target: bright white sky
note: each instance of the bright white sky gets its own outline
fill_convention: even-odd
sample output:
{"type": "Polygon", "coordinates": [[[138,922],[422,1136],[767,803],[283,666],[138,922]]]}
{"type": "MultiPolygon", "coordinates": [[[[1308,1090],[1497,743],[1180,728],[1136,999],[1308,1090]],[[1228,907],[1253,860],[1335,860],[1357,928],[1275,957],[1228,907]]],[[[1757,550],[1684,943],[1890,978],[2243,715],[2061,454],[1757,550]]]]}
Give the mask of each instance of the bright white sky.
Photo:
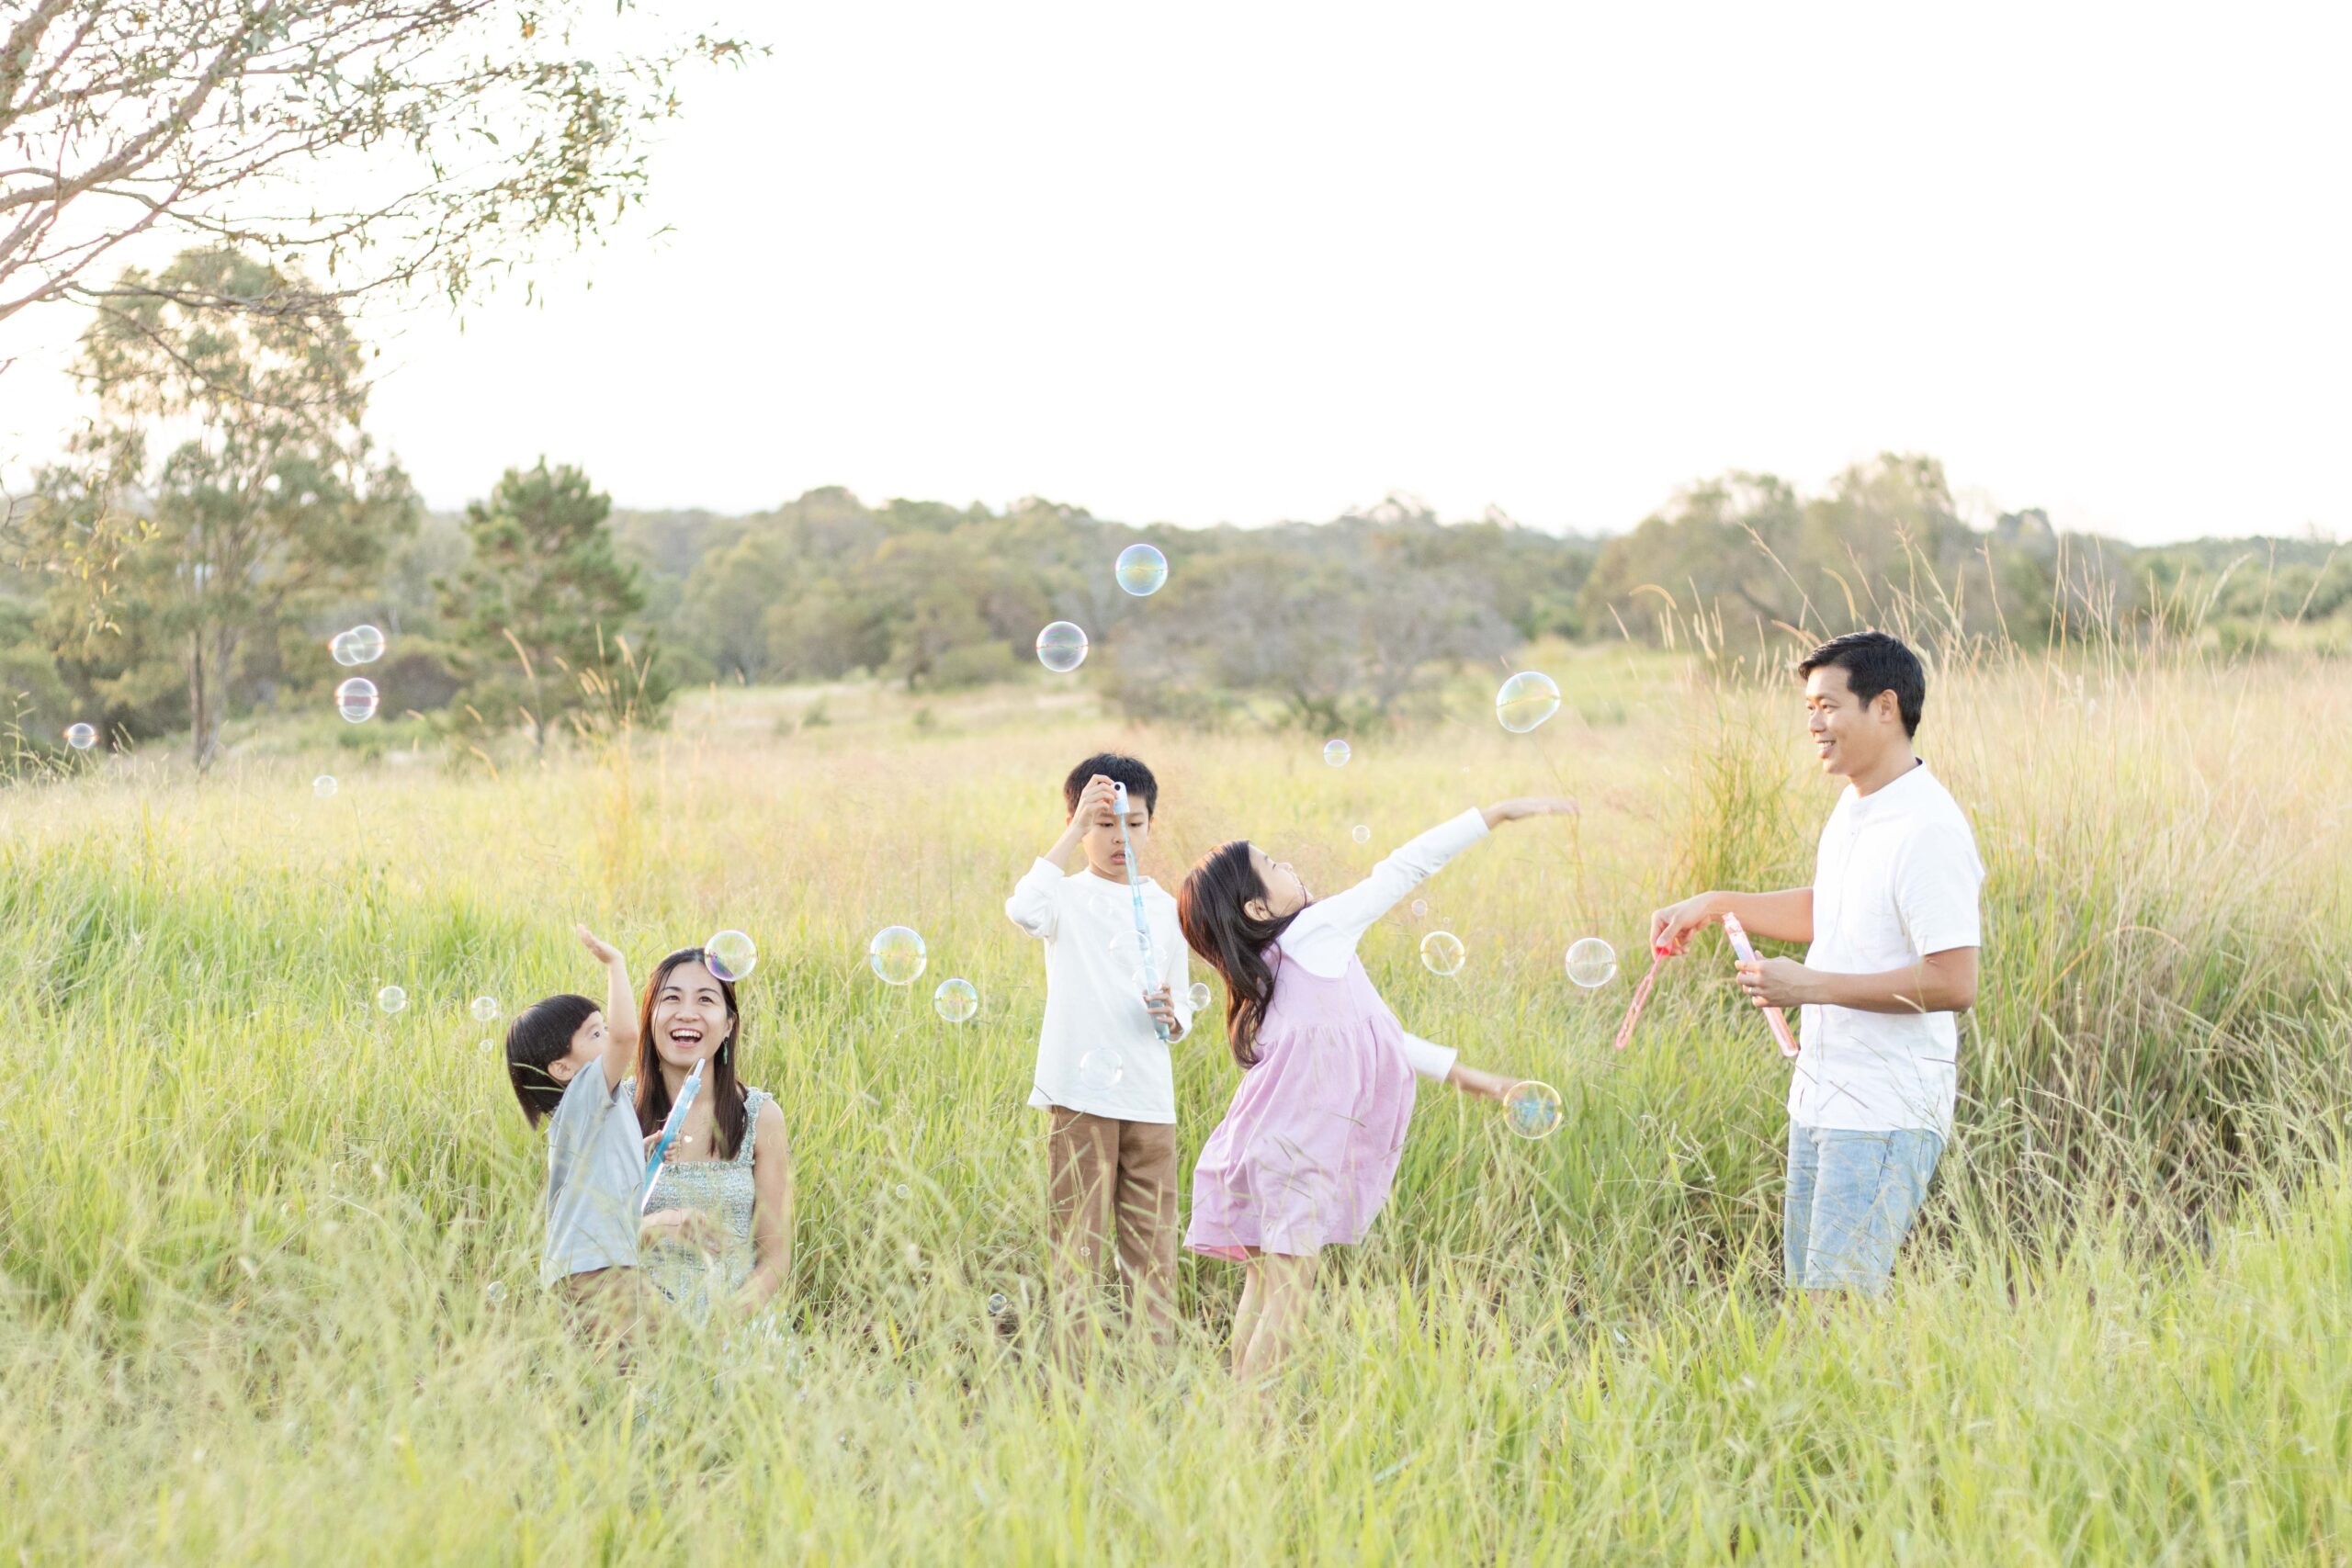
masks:
{"type": "MultiPolygon", "coordinates": [[[[455,321],[436,307],[390,324],[372,423],[440,507],[482,493],[502,468],[539,456],[578,462],[623,505],[758,509],[820,484],[959,502],[1039,493],[1130,522],[1317,520],[1401,488],[1464,517],[1491,503],[1543,527],[1621,531],[1688,480],[1736,466],[1773,470],[1812,490],[1848,461],[1886,448],[1938,454],[1971,510],[2043,504],[2060,523],[2147,541],[2211,533],[2352,531],[2341,464],[2352,416],[2350,9],[2053,6],[795,6],[709,0],[659,11],[771,41],[773,59],[690,83],[687,119],[658,153],[650,215],[605,247],[550,263],[536,309],[515,290],[455,321]]],[[[4,329],[19,364],[0,379],[0,433],[21,453],[53,440],[74,408],[54,369],[78,324],[63,310],[4,329]]]]}

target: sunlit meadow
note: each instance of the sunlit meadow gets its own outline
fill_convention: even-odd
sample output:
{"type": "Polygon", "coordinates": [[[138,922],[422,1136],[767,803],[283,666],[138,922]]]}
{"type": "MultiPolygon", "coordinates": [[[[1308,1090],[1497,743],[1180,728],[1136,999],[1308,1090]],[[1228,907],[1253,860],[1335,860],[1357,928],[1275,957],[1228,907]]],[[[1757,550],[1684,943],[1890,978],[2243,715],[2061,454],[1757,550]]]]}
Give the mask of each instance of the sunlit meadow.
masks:
{"type": "MultiPolygon", "coordinates": [[[[1495,724],[1492,673],[1465,675],[1417,723],[1358,735],[1347,767],[1324,764],[1319,733],[1133,728],[1102,710],[1079,675],[932,704],[874,687],[684,696],[667,731],[536,760],[445,756],[413,718],[264,728],[202,783],[163,759],[96,759],[0,790],[0,1556],[36,1562],[1414,1561],[2342,1562],[2352,1533],[2352,1170],[2344,1147],[2352,972],[2352,672],[2323,660],[1996,656],[1935,671],[1921,748],[1973,817],[1989,874],[1984,995],[1964,1028],[1962,1124],[1888,1303],[1812,1307],[1778,1292],[1782,1066],[1712,936],[1667,973],[1630,1048],[1611,1051],[1654,904],[1704,885],[1801,882],[1832,788],[1813,772],[1793,683],[1724,657],[1544,649],[1564,707],[1527,736],[1495,724]],[[1059,830],[1061,774],[1105,744],[1142,755],[1163,782],[1148,868],[1170,886],[1199,852],[1247,834],[1336,887],[1408,836],[1474,802],[1565,789],[1584,815],[1498,832],[1373,931],[1363,958],[1407,1026],[1565,1095],[1557,1135],[1517,1140],[1492,1108],[1425,1087],[1393,1200],[1370,1241],[1326,1269],[1318,1325],[1283,1385],[1261,1406],[1236,1396],[1220,1360],[1238,1270],[1188,1261],[1182,1344],[1165,1357],[1112,1337],[1069,1378],[1042,1354],[1043,1116],[1024,1108],[1044,974],[1001,906],[1015,877],[1059,830]],[[725,925],[755,936],[743,1071],[786,1108],[799,1188],[787,1342],[744,1345],[660,1335],[628,1376],[574,1343],[535,1285],[544,1159],[469,1001],[596,988],[573,919],[618,941],[638,968],[725,925]],[[922,931],[930,966],[911,988],[883,986],[863,963],[867,936],[892,922],[922,931]],[[1608,938],[1632,971],[1591,993],[1567,983],[1561,953],[1583,935],[1608,938]],[[1415,958],[1430,930],[1461,936],[1468,964],[1442,979],[1415,958]],[[978,987],[978,1018],[945,1023],[929,999],[951,975],[978,987]]],[[[1185,1169],[1236,1078],[1213,1029],[1178,1051],[1185,1169]]]]}

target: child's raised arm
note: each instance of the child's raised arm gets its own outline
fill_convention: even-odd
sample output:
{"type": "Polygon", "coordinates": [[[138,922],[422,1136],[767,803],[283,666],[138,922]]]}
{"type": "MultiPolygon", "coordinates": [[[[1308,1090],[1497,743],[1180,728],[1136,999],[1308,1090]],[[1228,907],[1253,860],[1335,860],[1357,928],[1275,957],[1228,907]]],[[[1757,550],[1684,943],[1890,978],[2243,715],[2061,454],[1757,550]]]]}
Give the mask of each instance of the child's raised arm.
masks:
{"type": "Polygon", "coordinates": [[[1063,877],[1061,867],[1091,826],[1111,820],[1114,784],[1107,776],[1097,774],[1090,779],[1062,833],[1022,878],[1005,905],[1008,916],[1029,935],[1043,940],[1057,936],[1058,903],[1063,877]]]}
{"type": "Polygon", "coordinates": [[[605,1010],[606,1035],[602,1059],[607,1088],[615,1088],[635,1069],[639,1033],[636,1000],[631,987],[625,959],[616,948],[596,937],[582,923],[574,928],[583,946],[607,969],[607,998],[605,1010]]]}
{"type": "MultiPolygon", "coordinates": [[[[1363,882],[1351,888],[1309,905],[1300,922],[1311,930],[1320,927],[1337,931],[1351,948],[1365,931],[1414,889],[1496,825],[1532,816],[1577,813],[1575,801],[1553,796],[1505,800],[1485,808],[1467,810],[1413,839],[1381,861],[1363,882]]],[[[1296,942],[1306,942],[1309,931],[1295,930],[1296,942]]]]}

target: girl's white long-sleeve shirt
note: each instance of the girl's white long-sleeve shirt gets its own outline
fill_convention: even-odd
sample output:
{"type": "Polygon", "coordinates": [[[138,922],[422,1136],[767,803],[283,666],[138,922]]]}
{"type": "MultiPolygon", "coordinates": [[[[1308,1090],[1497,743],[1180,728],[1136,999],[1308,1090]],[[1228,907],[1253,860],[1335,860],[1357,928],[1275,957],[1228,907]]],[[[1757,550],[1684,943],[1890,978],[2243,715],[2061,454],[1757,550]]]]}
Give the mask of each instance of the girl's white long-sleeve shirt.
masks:
{"type": "MultiPolygon", "coordinates": [[[[1379,863],[1363,881],[1340,894],[1307,904],[1277,941],[1285,959],[1325,979],[1343,976],[1364,933],[1395,906],[1464,849],[1485,838],[1489,831],[1482,811],[1475,807],[1409,840],[1379,863]]],[[[1407,1057],[1418,1076],[1442,1080],[1451,1071],[1459,1053],[1406,1032],[1404,1038],[1407,1057]]]]}
{"type": "MultiPolygon", "coordinates": [[[[1115,1119],[1165,1124],[1176,1122],[1170,1048],[1159,1040],[1143,997],[1147,987],[1130,889],[1083,868],[1069,875],[1051,862],[1040,858],[1019,881],[1004,908],[1017,927],[1045,942],[1047,988],[1030,1106],[1058,1107],[1115,1119]],[[1096,1051],[1114,1052],[1119,1067],[1114,1083],[1102,1072],[1081,1073],[1081,1062],[1096,1051]]],[[[1188,956],[1172,897],[1148,877],[1139,883],[1152,949],[1150,979],[1167,986],[1184,1036],[1192,1023],[1188,956]]]]}

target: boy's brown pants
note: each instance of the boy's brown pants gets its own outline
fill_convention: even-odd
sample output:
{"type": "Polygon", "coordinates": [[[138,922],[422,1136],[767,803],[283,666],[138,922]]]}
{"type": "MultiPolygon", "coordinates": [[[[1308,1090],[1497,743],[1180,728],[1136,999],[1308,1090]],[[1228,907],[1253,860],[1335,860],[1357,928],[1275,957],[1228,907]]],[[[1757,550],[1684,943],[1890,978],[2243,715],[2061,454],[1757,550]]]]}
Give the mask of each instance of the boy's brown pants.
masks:
{"type": "Polygon", "coordinates": [[[1163,1344],[1173,1337],[1178,1206],[1175,1128],[1171,1125],[1106,1118],[1056,1106],[1049,1111],[1049,1235],[1057,1314],[1064,1326],[1075,1326],[1099,1298],[1114,1258],[1124,1280],[1130,1317],[1163,1344]]]}

